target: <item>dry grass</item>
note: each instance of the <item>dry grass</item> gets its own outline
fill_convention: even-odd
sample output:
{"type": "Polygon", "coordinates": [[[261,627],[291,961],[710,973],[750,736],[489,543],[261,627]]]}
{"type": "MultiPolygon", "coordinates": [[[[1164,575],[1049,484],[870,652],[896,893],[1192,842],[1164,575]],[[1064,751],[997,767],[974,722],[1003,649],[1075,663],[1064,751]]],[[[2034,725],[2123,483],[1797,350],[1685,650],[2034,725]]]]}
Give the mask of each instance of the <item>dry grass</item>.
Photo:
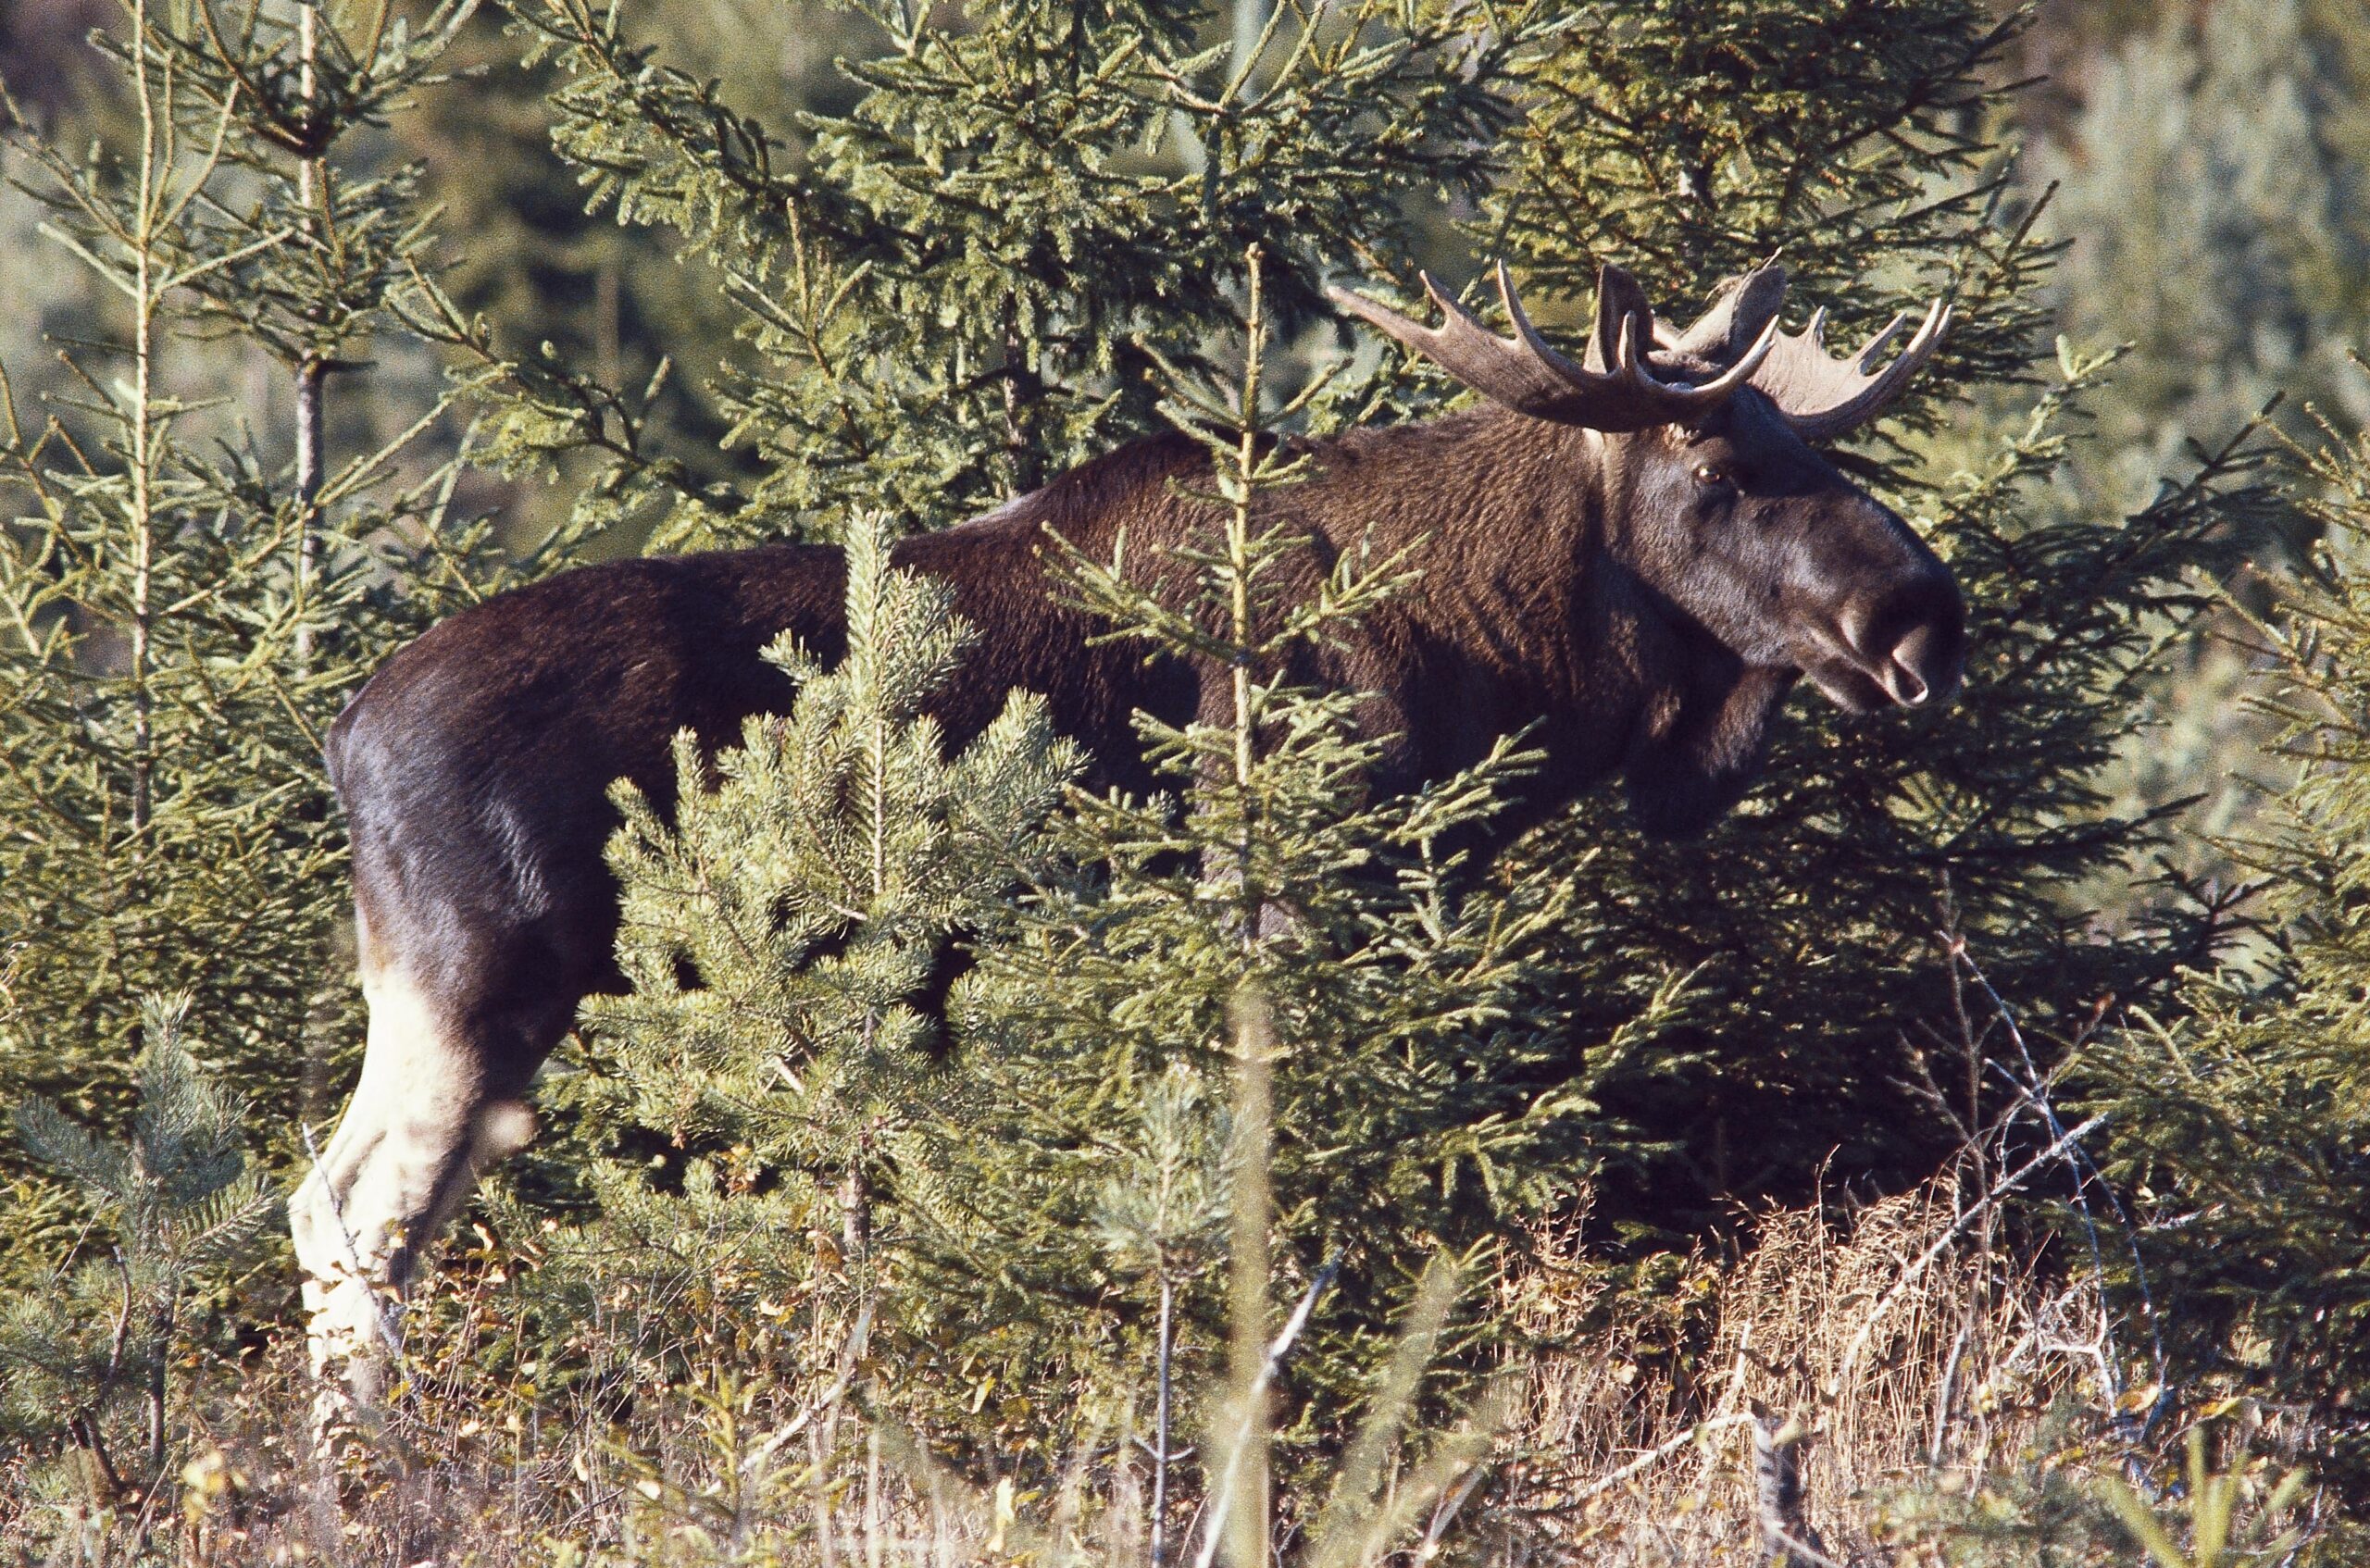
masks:
{"type": "Polygon", "coordinates": [[[1979,1234],[1954,1246],[1952,1232],[1967,1208],[1947,1183],[1866,1207],[1842,1231],[1812,1210],[1769,1212],[1753,1228],[1750,1248],[1732,1264],[1697,1257],[1683,1270],[1665,1317],[1629,1314],[1572,1338],[1564,1325],[1614,1315],[1602,1278],[1575,1258],[1521,1283],[1509,1306],[1541,1339],[1568,1338],[1528,1369],[1520,1459],[1506,1486],[1550,1555],[1658,1563],[1767,1562],[1769,1554],[1756,1507],[1754,1437],[1792,1454],[1802,1498],[1791,1523],[1802,1544],[1845,1561],[1889,1561],[1872,1504],[1889,1487],[1951,1485],[1973,1495],[1999,1472],[2026,1462],[2051,1412],[2077,1406],[2102,1418],[2115,1400],[2109,1316],[2090,1284],[2054,1286],[1979,1234]],[[1695,1344],[1678,1377],[1668,1375],[1673,1339],[1695,1344]]]}
{"type": "MultiPolygon", "coordinates": [[[[1465,1428],[1401,1434],[1411,1402],[1384,1394],[1375,1442],[1343,1430],[1341,1471],[1258,1514],[1260,1447],[1232,1490],[1223,1443],[1172,1470],[1164,1549],[1155,1553],[1148,1397],[1117,1396],[1062,1466],[967,1481],[930,1456],[933,1445],[888,1418],[908,1369],[874,1351],[860,1291],[838,1251],[748,1224],[726,1194],[690,1232],[637,1233],[629,1215],[575,1234],[513,1209],[503,1234],[470,1225],[407,1321],[399,1390],[382,1424],[317,1450],[306,1421],[314,1392],[292,1333],[236,1364],[192,1358],[180,1402],[187,1433],[156,1488],[99,1506],[59,1457],[16,1453],[0,1477],[0,1562],[132,1564],[799,1564],[803,1568],[947,1568],[969,1562],[1191,1568],[1268,1560],[1317,1568],[1464,1561],[1529,1564],[2099,1564],[2131,1561],[2133,1537],[2117,1520],[2122,1478],[2161,1500],[2166,1430],[2146,1335],[2115,1319],[2082,1247],[2060,1247],[2051,1266],[2010,1238],[2005,1203],[2041,1178],[2082,1186],[2078,1128],[2061,1129],[2038,1074],[2025,1097],[1970,1134],[1962,1159],[1925,1188],[1838,1215],[1831,1206],[1764,1212],[1719,1247],[1624,1275],[1593,1252],[1582,1221],[1546,1238],[1486,1302],[1528,1343],[1465,1428]],[[1214,1544],[1205,1519],[1229,1511],[1254,1527],[1214,1544]]],[[[2280,1421],[2225,1400],[2259,1459],[2227,1442],[2218,1457],[2239,1538],[2264,1547],[2279,1528],[2280,1421]]],[[[1958,1049],[1976,1061],[1987,1039],[1961,1008],[1958,1049]]],[[[2165,1514],[2168,1545],[2212,1532],[2165,1514]]],[[[2202,1468],[2187,1476],[2189,1504],[2210,1489],[2202,1468]]],[[[1028,1389],[1041,1408],[1066,1391],[1028,1389]]]]}
{"type": "MultiPolygon", "coordinates": [[[[308,1389],[289,1351],[263,1358],[199,1400],[188,1469],[148,1510],[147,1556],[169,1562],[798,1563],[828,1568],[931,1568],[989,1561],[1148,1562],[1150,1462],[1116,1426],[1041,1495],[973,1487],[924,1459],[907,1434],[864,1417],[844,1300],[753,1311],[730,1273],[650,1266],[618,1284],[613,1313],[575,1332],[571,1376],[550,1378],[513,1277],[524,1260],[480,1231],[411,1325],[409,1390],[376,1443],[349,1442],[333,1464],[310,1451],[302,1417],[308,1389]],[[697,1368],[688,1384],[659,1369],[697,1368]]],[[[1983,1499],[2037,1463],[2102,1462],[2121,1384],[2112,1323],[2087,1280],[2067,1287],[2012,1261],[1979,1196],[1945,1183],[1867,1207],[1843,1226],[1812,1210],[1764,1213],[1731,1258],[1693,1257],[1659,1291],[1620,1294],[1571,1233],[1551,1238],[1537,1265],[1501,1282],[1498,1307],[1548,1349],[1523,1363],[1493,1454],[1476,1465],[1418,1440],[1397,1457],[1362,1525],[1391,1515],[1390,1540],[1322,1549],[1296,1532],[1281,1553],[1303,1561],[1447,1557],[1531,1562],[1746,1563],[1770,1561],[1753,1464],[1754,1448],[1797,1462],[1801,1500],[1770,1519],[1802,1545],[1798,1560],[1883,1563],[1930,1560],[1898,1524],[1898,1497],[1983,1499]]],[[[20,1474],[6,1542],[19,1561],[132,1562],[136,1530],[129,1510],[96,1517],[20,1474]]],[[[1165,1561],[1190,1568],[1199,1552],[1189,1465],[1165,1561]]],[[[1304,1532],[1316,1509],[1286,1498],[1277,1511],[1304,1532]]]]}

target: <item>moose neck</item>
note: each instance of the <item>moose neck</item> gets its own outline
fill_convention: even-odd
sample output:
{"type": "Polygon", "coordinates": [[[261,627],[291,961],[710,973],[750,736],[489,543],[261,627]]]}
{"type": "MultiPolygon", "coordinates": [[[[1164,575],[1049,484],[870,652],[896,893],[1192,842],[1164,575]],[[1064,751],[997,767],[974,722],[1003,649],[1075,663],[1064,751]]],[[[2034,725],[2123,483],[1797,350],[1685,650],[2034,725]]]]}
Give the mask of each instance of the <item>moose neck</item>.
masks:
{"type": "Polygon", "coordinates": [[[1378,555],[1406,548],[1422,579],[1386,612],[1428,641],[1453,653],[1472,666],[1536,691],[1545,712],[1580,699],[1598,681],[1597,658],[1573,633],[1620,598],[1605,555],[1605,441],[1593,433],[1486,406],[1420,424],[1350,434],[1316,447],[1317,473],[1302,497],[1287,492],[1284,504],[1305,516],[1335,550],[1353,550],[1366,540],[1378,555]]]}
{"type": "Polygon", "coordinates": [[[1378,554],[1406,548],[1421,579],[1382,611],[1376,633],[1398,646],[1425,651],[1409,721],[1430,728],[1435,767],[1469,761],[1503,732],[1533,726],[1559,778],[1539,781],[1557,795],[1583,789],[1615,759],[1604,754],[1644,700],[1655,645],[1665,633],[1606,547],[1611,442],[1605,437],[1489,406],[1394,429],[1353,433],[1317,448],[1318,473],[1305,500],[1291,499],[1337,551],[1355,549],[1364,536],[1378,554]]]}
{"type": "Polygon", "coordinates": [[[1432,650],[1402,700],[1421,753],[1410,771],[1433,777],[1478,758],[1498,736],[1527,728],[1544,762],[1504,828],[1518,829],[1618,772],[1626,774],[1639,819],[1661,831],[1691,832],[1732,806],[1756,771],[1768,727],[1794,680],[1793,671],[1744,666],[1637,575],[1617,553],[1636,444],[1657,435],[1609,436],[1490,406],[1395,429],[1354,433],[1317,448],[1320,474],[1301,507],[1335,549],[1352,549],[1366,531],[1378,551],[1411,546],[1421,581],[1387,609],[1380,635],[1401,646],[1432,650]]]}

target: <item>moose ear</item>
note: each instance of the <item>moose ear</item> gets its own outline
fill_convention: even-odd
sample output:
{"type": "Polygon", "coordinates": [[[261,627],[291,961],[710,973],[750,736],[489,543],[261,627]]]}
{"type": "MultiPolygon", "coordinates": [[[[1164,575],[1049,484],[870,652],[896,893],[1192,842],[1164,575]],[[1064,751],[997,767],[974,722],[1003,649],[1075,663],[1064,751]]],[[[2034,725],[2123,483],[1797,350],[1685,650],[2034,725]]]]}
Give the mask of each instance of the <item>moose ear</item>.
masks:
{"type": "Polygon", "coordinates": [[[1653,340],[1653,312],[1646,295],[1633,276],[1619,267],[1608,264],[1601,267],[1596,293],[1596,321],[1588,347],[1587,368],[1599,374],[1615,374],[1622,368],[1621,339],[1625,331],[1634,333],[1632,359],[1642,360],[1644,349],[1653,340]]]}

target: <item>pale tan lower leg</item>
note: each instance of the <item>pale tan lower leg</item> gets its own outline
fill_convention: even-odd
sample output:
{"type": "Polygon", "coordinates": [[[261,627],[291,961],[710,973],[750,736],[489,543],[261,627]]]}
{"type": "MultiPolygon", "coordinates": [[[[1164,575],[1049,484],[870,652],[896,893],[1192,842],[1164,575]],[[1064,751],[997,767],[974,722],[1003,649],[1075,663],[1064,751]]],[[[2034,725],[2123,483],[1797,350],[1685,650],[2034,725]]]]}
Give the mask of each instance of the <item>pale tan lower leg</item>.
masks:
{"type": "MultiPolygon", "coordinates": [[[[327,1380],[341,1372],[354,1405],[375,1408],[384,1389],[387,1369],[401,1356],[401,1300],[412,1283],[419,1258],[472,1187],[481,1160],[508,1152],[493,1142],[522,1143],[523,1107],[484,1099],[476,1064],[420,989],[396,971],[364,976],[370,1026],[363,1071],[331,1142],[290,1204],[291,1231],[306,1278],[303,1288],[313,1368],[327,1380]]],[[[332,1388],[324,1399],[343,1402],[332,1388]]]]}

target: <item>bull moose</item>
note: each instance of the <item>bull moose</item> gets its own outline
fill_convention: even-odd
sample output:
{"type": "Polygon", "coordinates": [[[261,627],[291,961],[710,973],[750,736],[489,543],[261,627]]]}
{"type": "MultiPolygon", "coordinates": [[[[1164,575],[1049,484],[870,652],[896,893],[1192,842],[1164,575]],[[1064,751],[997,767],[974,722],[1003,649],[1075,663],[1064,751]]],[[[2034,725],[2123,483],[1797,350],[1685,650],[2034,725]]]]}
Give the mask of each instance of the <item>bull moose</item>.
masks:
{"type": "MultiPolygon", "coordinates": [[[[1353,292],[1332,299],[1485,397],[1485,405],[1424,422],[1309,442],[1313,477],[1260,501],[1306,540],[1304,590],[1321,583],[1328,554],[1359,542],[1412,550],[1422,585],[1368,617],[1352,645],[1323,652],[1316,678],[1372,694],[1368,722],[1396,740],[1379,788],[1408,787],[1476,761],[1498,736],[1528,727],[1543,757],[1521,805],[1530,819],[1617,774],[1649,831],[1690,833],[1715,821],[1752,782],[1773,716],[1800,676],[1852,713],[1945,700],[1962,679],[1964,609],[1952,574],[1914,531],[1815,448],[1876,417],[1932,354],[1949,319],[1941,301],[1882,368],[1903,316],[1847,358],[1825,351],[1818,316],[1794,335],[1778,326],[1787,280],[1775,264],[1728,283],[1683,332],[1659,326],[1638,282],[1612,266],[1600,274],[1591,337],[1578,361],[1554,348],[1526,317],[1503,264],[1496,278],[1515,337],[1503,339],[1426,279],[1444,324],[1430,329],[1353,292]]],[[[614,987],[617,894],[603,850],[619,819],[606,791],[621,777],[662,804],[673,799],[670,737],[687,727],[713,747],[735,740],[746,716],[786,709],[793,691],[760,650],[787,628],[826,659],[843,646],[844,560],[830,546],[781,545],[587,566],[500,596],[436,626],[377,671],[330,731],[326,763],[350,823],[360,977],[369,1010],[367,1060],[331,1144],[291,1204],[318,1367],[342,1363],[365,1402],[376,1395],[381,1316],[486,1162],[509,1151],[530,1124],[519,1098],[588,994],[614,987]]],[[[1181,660],[1147,666],[1052,590],[1045,535],[1106,558],[1122,529],[1140,563],[1211,528],[1212,507],[1189,493],[1208,458],[1195,442],[1178,436],[1128,444],[974,520],[899,544],[896,563],[945,579],[979,641],[937,715],[952,747],[978,733],[1015,689],[1036,690],[1106,783],[1142,779],[1133,714],[1185,722],[1228,684],[1181,660]]]]}

